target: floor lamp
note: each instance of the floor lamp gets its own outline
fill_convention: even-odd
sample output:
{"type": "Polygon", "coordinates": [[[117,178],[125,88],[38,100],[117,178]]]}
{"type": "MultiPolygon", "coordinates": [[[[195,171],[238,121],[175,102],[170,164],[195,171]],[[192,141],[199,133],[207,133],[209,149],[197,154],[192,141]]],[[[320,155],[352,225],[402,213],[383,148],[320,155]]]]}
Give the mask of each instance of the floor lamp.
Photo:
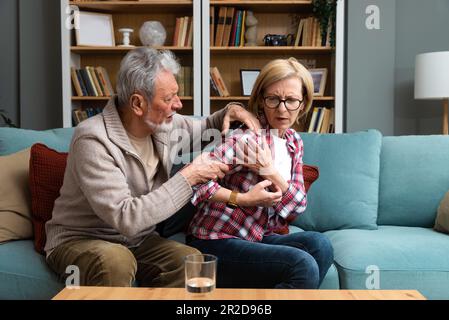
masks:
{"type": "Polygon", "coordinates": [[[436,52],[420,54],[416,56],[415,65],[415,87],[414,89],[415,99],[436,99],[443,100],[443,119],[442,124],[443,130],[443,134],[448,135],[448,117],[449,81],[449,51],[444,52],[436,52]]]}

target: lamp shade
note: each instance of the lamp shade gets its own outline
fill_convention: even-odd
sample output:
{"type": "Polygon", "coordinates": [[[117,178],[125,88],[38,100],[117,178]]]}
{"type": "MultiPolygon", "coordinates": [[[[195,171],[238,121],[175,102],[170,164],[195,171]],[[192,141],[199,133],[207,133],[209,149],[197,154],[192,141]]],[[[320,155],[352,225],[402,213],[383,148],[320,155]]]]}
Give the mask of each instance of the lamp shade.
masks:
{"type": "Polygon", "coordinates": [[[415,65],[415,86],[414,91],[415,99],[440,99],[449,97],[449,51],[437,52],[420,54],[416,56],[415,65]]]}

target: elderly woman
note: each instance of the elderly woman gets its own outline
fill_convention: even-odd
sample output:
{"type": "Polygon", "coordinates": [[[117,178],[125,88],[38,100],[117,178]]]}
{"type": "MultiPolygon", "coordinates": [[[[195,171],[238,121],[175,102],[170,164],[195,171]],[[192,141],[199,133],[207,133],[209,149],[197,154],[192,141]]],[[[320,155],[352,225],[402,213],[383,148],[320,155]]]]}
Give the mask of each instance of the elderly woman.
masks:
{"type": "Polygon", "coordinates": [[[304,211],[307,203],[302,170],[303,143],[299,134],[290,127],[308,112],[311,107],[313,96],[313,83],[310,73],[294,58],[273,60],[262,69],[255,83],[249,103],[249,108],[258,118],[263,128],[261,132],[256,133],[249,130],[236,130],[214,149],[212,156],[229,165],[230,170],[224,178],[217,181],[212,180],[195,188],[192,204],[198,205],[198,209],[189,226],[187,243],[203,252],[218,256],[217,287],[286,288],[300,288],[309,289],[318,288],[333,260],[333,249],[327,237],[319,233],[307,231],[285,235],[276,234],[275,231],[287,225],[287,219],[292,219],[304,211]]]}

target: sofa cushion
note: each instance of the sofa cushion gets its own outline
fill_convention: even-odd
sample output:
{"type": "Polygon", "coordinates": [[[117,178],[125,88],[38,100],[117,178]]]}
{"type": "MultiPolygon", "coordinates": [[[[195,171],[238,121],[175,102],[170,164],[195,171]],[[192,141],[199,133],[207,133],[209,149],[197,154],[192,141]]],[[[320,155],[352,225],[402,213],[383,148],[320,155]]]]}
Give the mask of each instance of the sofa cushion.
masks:
{"type": "Polygon", "coordinates": [[[435,221],[434,229],[440,232],[449,233],[449,190],[445,195],[438,208],[437,215],[437,217],[435,221]]]}
{"type": "Polygon", "coordinates": [[[12,240],[26,239],[32,237],[33,233],[31,221],[31,206],[30,204],[31,198],[28,185],[28,180],[30,149],[28,148],[19,152],[5,156],[0,156],[0,196],[0,243],[12,240]]]}
{"type": "Polygon", "coordinates": [[[63,128],[41,131],[12,128],[0,128],[0,155],[4,155],[11,154],[29,147],[38,142],[40,142],[59,151],[68,151],[71,140],[74,130],[74,128],[63,128]]]}
{"type": "Polygon", "coordinates": [[[64,286],[63,282],[60,282],[57,276],[47,265],[44,257],[35,252],[32,240],[21,240],[19,241],[13,241],[0,245],[0,300],[7,299],[50,299],[60,291],[64,286]]]}
{"type": "Polygon", "coordinates": [[[375,129],[362,132],[345,134],[325,135],[301,133],[304,144],[304,163],[312,163],[320,168],[320,177],[314,184],[307,196],[308,201],[307,210],[292,223],[306,230],[323,231],[338,229],[358,228],[363,229],[376,229],[378,201],[379,169],[381,142],[381,133],[375,129]]]}
{"type": "Polygon", "coordinates": [[[383,137],[380,167],[380,181],[378,225],[392,225],[426,227],[433,227],[438,206],[445,193],[449,190],[449,172],[448,168],[449,160],[449,136],[409,136],[383,137]]]}
{"type": "Polygon", "coordinates": [[[67,153],[61,153],[49,148],[42,144],[38,143],[31,147],[29,181],[31,195],[32,215],[32,219],[35,237],[35,250],[44,255],[44,249],[46,240],[45,227],[45,223],[51,219],[55,200],[60,196],[59,192],[63,182],[67,159],[67,153]]]}
{"type": "Polygon", "coordinates": [[[448,257],[449,247],[449,237],[430,228],[394,226],[379,226],[377,230],[341,230],[329,231],[325,233],[331,241],[334,249],[334,260],[340,274],[340,284],[342,289],[366,289],[370,288],[373,272],[377,267],[380,276],[379,281],[380,289],[417,289],[426,297],[432,299],[449,299],[449,261],[448,257]]]}

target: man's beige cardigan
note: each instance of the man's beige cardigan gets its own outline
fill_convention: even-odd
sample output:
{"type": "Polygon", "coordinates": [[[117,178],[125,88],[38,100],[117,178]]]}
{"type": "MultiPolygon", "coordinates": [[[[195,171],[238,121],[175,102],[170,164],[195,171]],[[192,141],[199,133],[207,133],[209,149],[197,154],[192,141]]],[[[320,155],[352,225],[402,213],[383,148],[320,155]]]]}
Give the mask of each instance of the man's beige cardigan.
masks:
{"type": "MultiPolygon", "coordinates": [[[[47,242],[45,248],[47,255],[57,246],[74,239],[84,238],[101,239],[131,247],[139,245],[148,234],[154,232],[156,224],[170,217],[188,202],[192,195],[192,188],[180,173],[175,174],[172,178],[168,179],[172,164],[171,155],[176,152],[176,141],[170,141],[171,132],[155,134],[151,136],[161,161],[151,191],[149,189],[142,161],[133,149],[120,119],[116,107],[116,99],[111,99],[102,113],[80,123],[75,130],[71,143],[63,185],[60,191],[60,196],[55,202],[52,219],[46,223],[47,242]]],[[[226,110],[224,109],[203,120],[197,120],[177,114],[173,119],[173,128],[187,130],[188,134],[209,128],[221,129],[223,119],[226,110]]]]}

